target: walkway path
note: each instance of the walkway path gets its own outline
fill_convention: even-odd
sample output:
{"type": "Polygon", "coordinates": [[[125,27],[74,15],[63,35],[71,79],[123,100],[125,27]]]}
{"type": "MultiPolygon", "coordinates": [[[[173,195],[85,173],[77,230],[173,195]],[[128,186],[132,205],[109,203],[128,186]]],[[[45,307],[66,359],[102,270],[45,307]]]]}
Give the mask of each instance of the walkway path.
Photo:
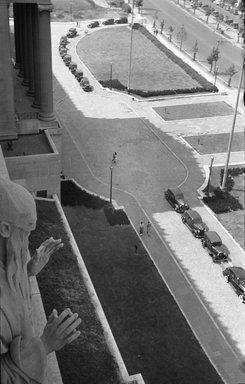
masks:
{"type": "MultiPolygon", "coordinates": [[[[202,178],[196,162],[188,148],[171,138],[177,134],[187,134],[183,122],[174,122],[175,130],[172,122],[165,122],[152,111],[152,105],[165,106],[179,103],[198,102],[196,97],[181,98],[139,103],[128,96],[110,92],[102,89],[82,63],[79,64],[96,88],[92,94],[84,93],[59,56],[58,49],[59,38],[69,29],[70,25],[52,23],[54,74],[63,89],[55,82],[56,109],[64,125],[63,172],[68,177],[73,177],[84,187],[103,196],[109,196],[109,158],[117,145],[119,149],[119,163],[115,170],[113,197],[117,203],[124,206],[135,228],[142,219],[152,221],[154,230],[150,239],[143,239],[144,244],[167,285],[170,289],[198,339],[212,362],[226,383],[245,382],[245,375],[242,364],[245,354],[245,337],[240,331],[245,323],[245,315],[240,303],[222,280],[220,269],[212,264],[196,239],[188,236],[187,228],[179,226],[179,216],[170,210],[163,198],[163,189],[170,180],[182,182],[188,174],[188,180],[184,187],[190,198],[191,206],[199,208],[212,228],[217,228],[224,241],[236,256],[235,261],[244,266],[244,253],[232,240],[222,227],[202,205],[194,192],[200,185],[202,178]],[[219,289],[224,290],[224,297],[227,303],[234,303],[232,309],[238,315],[230,317],[230,309],[220,301],[219,289]],[[196,271],[200,262],[202,266],[203,279],[197,280],[196,271]],[[171,163],[170,172],[158,163],[164,160],[171,163]],[[141,155],[140,150],[133,156],[132,149],[143,148],[141,155]],[[150,159],[144,151],[151,151],[154,162],[150,159]],[[189,238],[184,247],[180,241],[189,238]],[[167,174],[168,182],[162,176],[167,174]],[[241,321],[241,326],[237,326],[237,321],[241,321]],[[217,292],[213,284],[217,284],[217,292]]],[[[217,132],[227,132],[232,117],[221,118],[228,123],[217,125],[217,118],[205,118],[206,131],[217,132]]],[[[211,101],[222,100],[234,105],[234,92],[218,83],[229,95],[219,95],[199,96],[198,101],[211,101]]],[[[188,134],[203,130],[203,119],[196,119],[195,122],[185,122],[188,134]]],[[[76,39],[68,46],[73,57],[78,63],[75,51],[76,39]]],[[[240,161],[244,161],[244,152],[239,155],[240,161]]],[[[205,161],[198,160],[200,169],[205,161]]]]}

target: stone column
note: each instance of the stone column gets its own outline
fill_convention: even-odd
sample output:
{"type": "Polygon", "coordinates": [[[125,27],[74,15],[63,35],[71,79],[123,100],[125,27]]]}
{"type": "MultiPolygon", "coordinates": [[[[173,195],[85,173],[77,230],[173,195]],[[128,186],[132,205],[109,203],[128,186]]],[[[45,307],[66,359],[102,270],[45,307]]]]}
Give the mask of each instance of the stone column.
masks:
{"type": "Polygon", "coordinates": [[[24,78],[24,35],[23,28],[24,30],[23,21],[23,9],[22,5],[24,4],[18,4],[19,22],[19,27],[18,31],[19,35],[18,41],[19,39],[19,48],[20,64],[20,68],[18,76],[22,78],[24,78]]]}
{"type": "Polygon", "coordinates": [[[16,69],[20,69],[21,65],[20,64],[20,36],[19,32],[20,26],[20,19],[19,8],[19,4],[15,3],[13,3],[14,19],[14,29],[15,47],[15,67],[16,69]]]}
{"type": "Polygon", "coordinates": [[[27,4],[23,3],[22,4],[22,24],[23,38],[22,42],[24,58],[24,78],[22,84],[22,85],[27,86],[29,86],[29,61],[28,42],[28,35],[27,16],[27,4]]]}
{"type": "Polygon", "coordinates": [[[10,140],[17,137],[14,119],[14,94],[13,83],[12,66],[10,44],[9,16],[7,1],[0,0],[0,40],[1,54],[0,77],[0,140],[10,140]]]}
{"type": "Polygon", "coordinates": [[[52,67],[51,44],[50,15],[51,10],[52,12],[52,5],[42,5],[38,4],[39,18],[39,49],[40,55],[39,59],[40,65],[39,64],[40,78],[40,106],[39,119],[41,120],[48,121],[55,120],[55,116],[53,110],[53,90],[52,67]]]}
{"type": "Polygon", "coordinates": [[[35,108],[40,108],[40,77],[39,64],[40,60],[39,55],[39,36],[38,15],[38,11],[37,4],[33,4],[32,15],[32,21],[33,41],[33,46],[34,74],[34,88],[35,92],[34,97],[34,101],[32,106],[35,108]]]}
{"type": "Polygon", "coordinates": [[[32,18],[33,4],[26,4],[27,22],[28,39],[27,39],[28,59],[28,66],[29,74],[28,72],[29,84],[29,89],[26,94],[29,96],[34,96],[34,68],[33,47],[33,37],[32,18]]]}

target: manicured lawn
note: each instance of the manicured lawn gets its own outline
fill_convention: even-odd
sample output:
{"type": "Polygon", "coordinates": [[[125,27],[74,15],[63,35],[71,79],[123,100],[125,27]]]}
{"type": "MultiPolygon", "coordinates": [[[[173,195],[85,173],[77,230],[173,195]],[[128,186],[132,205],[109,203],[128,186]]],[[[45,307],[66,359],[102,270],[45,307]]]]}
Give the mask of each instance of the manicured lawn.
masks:
{"type": "Polygon", "coordinates": [[[52,3],[54,7],[54,10],[51,15],[52,19],[56,21],[71,21],[71,13],[73,21],[77,21],[85,19],[110,18],[114,18],[119,17],[125,15],[120,8],[117,10],[113,10],[109,8],[104,8],[100,7],[92,0],[74,0],[70,1],[62,0],[54,0],[52,3]],[[72,8],[70,7],[72,3],[72,8]]]}
{"type": "Polygon", "coordinates": [[[163,119],[167,121],[174,120],[179,120],[201,118],[205,117],[220,116],[231,115],[234,111],[232,107],[225,102],[216,102],[212,103],[200,103],[179,105],[164,107],[153,108],[163,119]]]}
{"type": "Polygon", "coordinates": [[[78,268],[76,258],[69,244],[69,240],[65,231],[58,212],[54,203],[48,202],[38,201],[37,206],[38,220],[36,230],[31,234],[30,241],[30,249],[33,251],[45,240],[51,236],[55,238],[62,238],[64,246],[60,251],[53,256],[45,267],[38,276],[38,283],[47,317],[51,312],[53,308],[57,309],[59,313],[67,307],[73,311],[78,313],[82,320],[80,327],[81,335],[76,341],[57,352],[57,358],[62,377],[63,384],[77,384],[81,383],[92,384],[122,384],[117,375],[117,367],[108,349],[101,324],[91,303],[89,295],[78,268]]]}
{"type": "MultiPolygon", "coordinates": [[[[243,210],[231,211],[231,212],[216,214],[217,217],[222,224],[245,251],[245,239],[244,235],[245,221],[244,209],[245,211],[245,174],[243,174],[238,176],[234,177],[235,184],[230,194],[239,200],[240,204],[243,206],[243,210]]],[[[212,171],[211,180],[211,185],[217,188],[220,184],[220,170],[225,167],[213,167],[212,171]]]]}
{"type": "Polygon", "coordinates": [[[103,209],[98,210],[81,206],[74,207],[64,207],[66,215],[108,320],[125,363],[130,374],[141,373],[147,384],[166,384],[175,383],[188,384],[192,383],[205,384],[223,383],[207,358],[175,302],[131,226],[127,225],[119,226],[110,226],[106,219],[103,209]],[[139,246],[136,254],[135,245],[139,246]]]}
{"type": "MultiPolygon", "coordinates": [[[[131,75],[131,88],[145,90],[157,90],[193,88],[200,86],[198,82],[194,80],[178,65],[174,63],[166,55],[138,30],[134,30],[133,35],[133,39],[131,75]]],[[[116,27],[102,29],[95,31],[85,38],[81,40],[77,47],[78,54],[97,79],[105,81],[110,79],[110,67],[112,62],[112,78],[117,79],[126,87],[128,78],[129,53],[130,47],[130,27],[114,26],[116,27]]]]}
{"type": "MultiPolygon", "coordinates": [[[[187,141],[196,151],[202,155],[207,154],[219,153],[223,153],[227,152],[229,140],[229,133],[223,133],[221,134],[211,134],[207,135],[189,136],[184,137],[185,141],[187,141]]],[[[232,152],[240,151],[244,151],[245,143],[245,137],[243,132],[235,132],[233,136],[232,147],[232,152]]]]}

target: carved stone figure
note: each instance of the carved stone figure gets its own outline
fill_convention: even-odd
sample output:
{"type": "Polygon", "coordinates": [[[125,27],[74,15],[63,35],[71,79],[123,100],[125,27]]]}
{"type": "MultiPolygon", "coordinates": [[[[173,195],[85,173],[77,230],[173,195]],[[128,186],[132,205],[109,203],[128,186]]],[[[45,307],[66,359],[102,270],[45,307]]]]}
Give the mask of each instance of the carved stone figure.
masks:
{"type": "Polygon", "coordinates": [[[52,352],[58,350],[78,337],[81,333],[76,329],[81,322],[76,313],[72,313],[70,309],[65,309],[59,316],[55,308],[51,314],[41,336],[37,337],[33,335],[30,312],[30,299],[29,276],[37,274],[47,263],[51,255],[63,246],[61,239],[55,240],[52,237],[44,242],[36,251],[34,255],[30,258],[28,239],[31,231],[35,229],[36,221],[36,209],[35,202],[31,194],[24,188],[8,180],[0,178],[0,312],[1,372],[1,384],[43,383],[45,375],[47,355],[52,352]]]}

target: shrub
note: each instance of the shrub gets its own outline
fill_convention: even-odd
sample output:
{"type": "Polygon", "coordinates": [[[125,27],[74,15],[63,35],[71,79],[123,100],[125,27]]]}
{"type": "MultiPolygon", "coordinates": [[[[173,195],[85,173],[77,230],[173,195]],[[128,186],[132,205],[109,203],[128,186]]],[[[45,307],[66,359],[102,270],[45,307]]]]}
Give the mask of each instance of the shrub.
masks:
{"type": "Polygon", "coordinates": [[[82,189],[72,180],[62,180],[61,183],[61,204],[64,206],[69,206],[84,205],[85,207],[99,210],[103,208],[105,216],[108,222],[111,226],[116,225],[126,225],[130,224],[127,216],[123,209],[116,209],[110,204],[105,200],[104,200],[98,196],[91,194],[86,191],[82,189]]]}
{"type": "Polygon", "coordinates": [[[232,210],[235,211],[243,208],[239,201],[228,192],[227,191],[223,191],[219,188],[214,189],[214,196],[210,197],[205,196],[203,199],[204,203],[210,207],[215,213],[224,213],[232,210]]]}
{"type": "MultiPolygon", "coordinates": [[[[241,175],[243,173],[245,173],[245,168],[243,167],[235,167],[233,168],[229,168],[227,172],[226,187],[228,191],[231,191],[234,186],[235,183],[234,182],[233,177],[241,175]]],[[[224,169],[221,169],[220,174],[220,185],[222,185],[224,173],[224,169]]]]}
{"type": "Polygon", "coordinates": [[[127,13],[131,13],[131,8],[129,4],[125,4],[125,3],[121,5],[122,10],[127,13]]]}
{"type": "Polygon", "coordinates": [[[129,225],[130,223],[126,214],[123,209],[116,209],[110,204],[108,204],[104,206],[104,212],[108,222],[111,226],[118,224],[119,225],[129,225]]]}

